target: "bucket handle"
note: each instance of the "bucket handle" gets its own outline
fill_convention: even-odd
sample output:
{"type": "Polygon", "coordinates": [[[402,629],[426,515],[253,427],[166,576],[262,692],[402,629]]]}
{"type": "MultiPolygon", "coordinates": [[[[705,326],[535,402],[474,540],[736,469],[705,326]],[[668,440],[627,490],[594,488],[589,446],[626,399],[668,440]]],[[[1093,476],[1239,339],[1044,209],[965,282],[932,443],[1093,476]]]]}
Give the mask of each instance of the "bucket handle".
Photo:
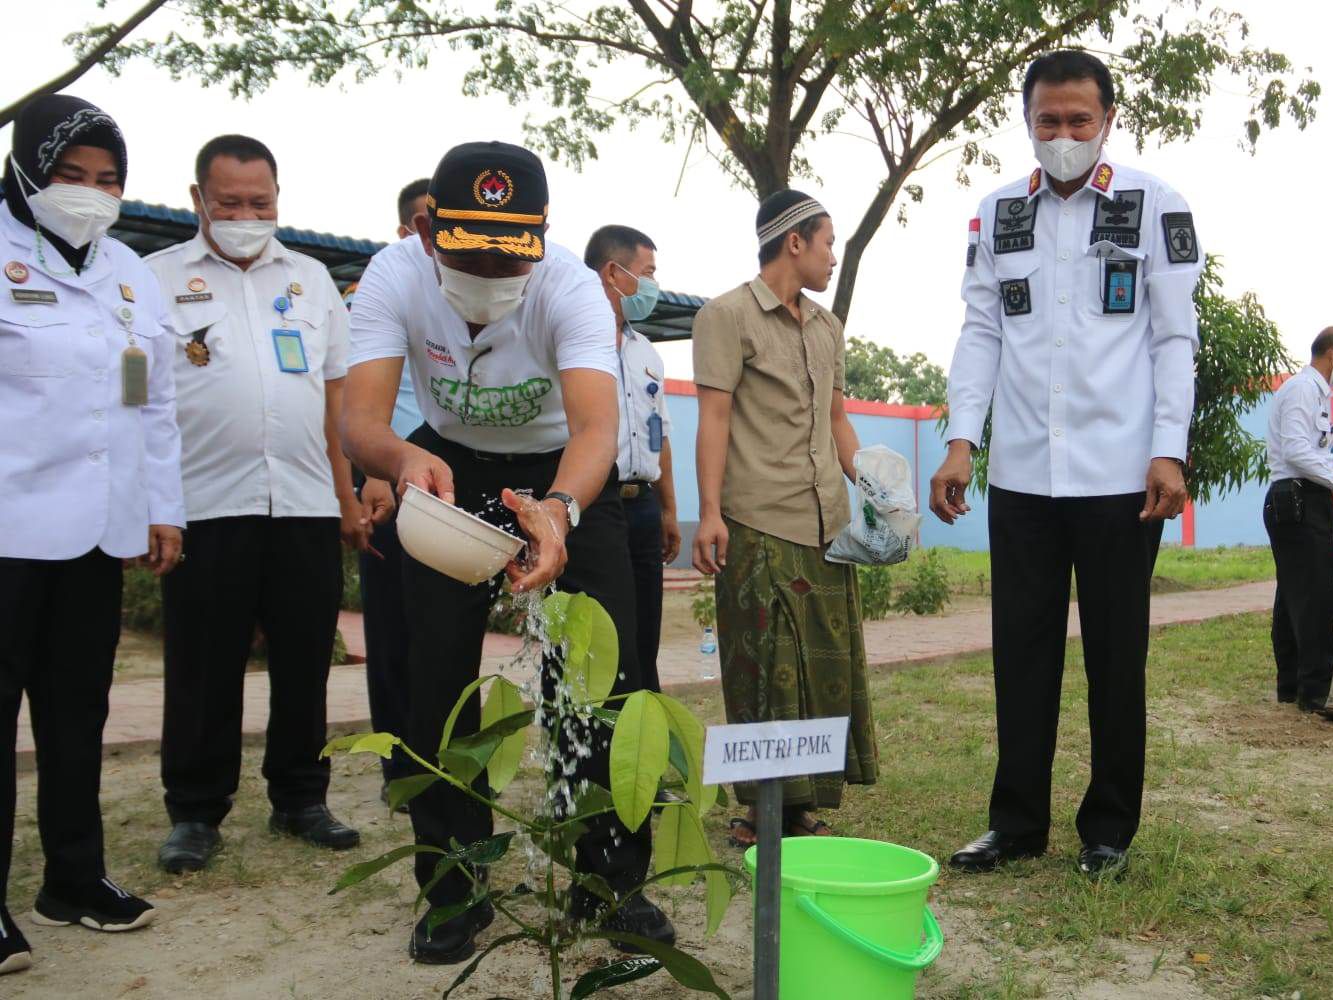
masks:
{"type": "Polygon", "coordinates": [[[931,965],[939,957],[943,946],[943,936],[937,921],[929,907],[924,908],[923,923],[923,932],[925,939],[915,954],[905,954],[886,948],[867,939],[841,924],[818,904],[813,896],[798,891],[795,895],[798,907],[827,930],[862,951],[905,971],[920,971],[931,965]]]}

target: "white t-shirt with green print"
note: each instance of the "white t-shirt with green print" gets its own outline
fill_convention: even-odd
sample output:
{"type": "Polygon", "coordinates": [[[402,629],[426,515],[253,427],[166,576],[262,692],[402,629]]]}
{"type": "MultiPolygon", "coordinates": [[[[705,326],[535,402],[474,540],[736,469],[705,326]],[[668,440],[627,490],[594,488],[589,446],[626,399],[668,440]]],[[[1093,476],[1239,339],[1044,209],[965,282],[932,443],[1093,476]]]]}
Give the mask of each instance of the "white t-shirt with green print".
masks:
{"type": "Polygon", "coordinates": [[[568,250],[548,243],[546,257],[535,264],[521,304],[506,317],[485,327],[473,341],[464,320],[442,297],[432,261],[415,234],[376,253],[361,279],[351,309],[349,366],[390,357],[407,357],[422,417],[444,438],[479,450],[500,453],[541,453],[563,448],[569,438],[559,374],[568,369],[591,369],[615,376],[618,371],[614,316],[596,274],[568,250]]]}

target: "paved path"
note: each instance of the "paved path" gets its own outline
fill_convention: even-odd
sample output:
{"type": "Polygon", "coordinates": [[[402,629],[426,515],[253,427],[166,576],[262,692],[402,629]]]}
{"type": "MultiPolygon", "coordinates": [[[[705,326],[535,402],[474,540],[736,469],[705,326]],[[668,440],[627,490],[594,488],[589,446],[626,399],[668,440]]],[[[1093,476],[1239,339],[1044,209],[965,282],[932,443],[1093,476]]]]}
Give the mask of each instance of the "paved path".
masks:
{"type": "MultiPolygon", "coordinates": [[[[894,665],[987,650],[991,644],[991,616],[988,608],[935,616],[905,616],[867,624],[864,634],[870,666],[894,665]]],[[[113,685],[104,742],[110,751],[155,748],[160,739],[162,692],[161,678],[122,681],[113,685]]],[[[1275,582],[1265,581],[1228,588],[1160,595],[1153,599],[1151,620],[1154,625],[1193,622],[1231,614],[1271,609],[1275,582]]],[[[363,664],[332,668],[328,688],[329,726],[351,731],[369,719],[363,664]]],[[[717,680],[717,655],[704,656],[691,640],[664,646],[659,657],[659,674],[666,687],[717,680]]],[[[266,726],[269,690],[267,673],[253,672],[246,674],[243,729],[247,737],[261,738],[266,726]]],[[[488,634],[483,651],[483,670],[488,673],[502,671],[519,649],[519,639],[488,634]]],[[[339,623],[351,654],[364,653],[360,615],[344,613],[339,623]]],[[[16,743],[22,765],[30,767],[33,747],[25,704],[16,743]]],[[[1069,636],[1079,635],[1076,604],[1071,607],[1069,636]]]]}

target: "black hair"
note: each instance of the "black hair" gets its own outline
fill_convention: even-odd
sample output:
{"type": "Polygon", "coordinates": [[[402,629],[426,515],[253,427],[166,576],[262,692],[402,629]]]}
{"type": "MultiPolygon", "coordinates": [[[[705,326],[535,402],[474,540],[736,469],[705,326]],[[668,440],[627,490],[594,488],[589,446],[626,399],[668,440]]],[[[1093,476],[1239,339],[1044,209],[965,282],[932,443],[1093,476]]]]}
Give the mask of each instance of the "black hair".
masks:
{"type": "Polygon", "coordinates": [[[1333,349],[1333,327],[1328,327],[1319,333],[1311,345],[1311,358],[1313,361],[1333,349]]]}
{"type": "Polygon", "coordinates": [[[644,233],[631,227],[620,225],[605,225],[596,230],[590,238],[585,251],[584,262],[590,268],[598,272],[609,261],[614,260],[623,266],[632,259],[641,246],[656,252],[656,247],[652,240],[644,233]]]}
{"type": "Polygon", "coordinates": [[[202,190],[214,160],[220,156],[232,157],[244,163],[261,159],[267,162],[271,169],[276,185],[278,172],[275,158],[269,148],[257,139],[237,134],[228,134],[215,137],[207,142],[198,153],[195,165],[195,177],[197,185],[202,190]]]}
{"type": "MultiPolygon", "coordinates": [[[[756,232],[760,232],[774,221],[797,205],[815,200],[805,193],[791,188],[772,193],[761,201],[756,216],[756,232]]],[[[828,214],[822,212],[792,226],[783,232],[762,243],[759,249],[759,262],[762,267],[778,257],[788,235],[794,231],[805,243],[811,241],[825,219],[831,218],[828,214]]]]}
{"type": "Polygon", "coordinates": [[[1093,54],[1079,50],[1057,50],[1038,57],[1027,68],[1023,86],[1023,106],[1026,117],[1032,92],[1037,82],[1056,84],[1079,80],[1091,79],[1097,84],[1104,112],[1114,106],[1116,98],[1114,82],[1107,66],[1093,54]]]}
{"type": "Polygon", "coordinates": [[[413,217],[412,208],[415,201],[427,195],[430,182],[430,178],[421,178],[406,185],[399,193],[397,199],[397,211],[400,224],[405,227],[410,227],[413,217]]]}

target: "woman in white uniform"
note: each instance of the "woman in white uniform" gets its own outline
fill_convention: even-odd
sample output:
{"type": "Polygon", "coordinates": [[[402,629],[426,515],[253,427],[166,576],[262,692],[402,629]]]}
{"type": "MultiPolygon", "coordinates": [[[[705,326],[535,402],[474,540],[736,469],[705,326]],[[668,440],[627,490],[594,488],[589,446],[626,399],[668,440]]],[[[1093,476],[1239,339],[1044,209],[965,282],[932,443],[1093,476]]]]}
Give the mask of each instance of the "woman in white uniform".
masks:
{"type": "Polygon", "coordinates": [[[169,336],[164,336],[164,309],[155,278],[128,247],[104,235],[118,216],[127,163],[124,139],[113,120],[94,106],[71,96],[47,96],[28,102],[16,119],[0,209],[0,534],[0,923],[0,974],[30,966],[30,947],[9,914],[6,891],[14,836],[16,727],[21,698],[27,694],[37,757],[39,830],[45,857],[44,877],[31,916],[43,926],[81,925],[99,931],[129,931],[152,922],[154,907],[112,882],[105,870],[99,796],[101,745],[120,624],[123,559],[144,556],[158,576],[170,570],[178,560],[184,518],[169,336]]]}

